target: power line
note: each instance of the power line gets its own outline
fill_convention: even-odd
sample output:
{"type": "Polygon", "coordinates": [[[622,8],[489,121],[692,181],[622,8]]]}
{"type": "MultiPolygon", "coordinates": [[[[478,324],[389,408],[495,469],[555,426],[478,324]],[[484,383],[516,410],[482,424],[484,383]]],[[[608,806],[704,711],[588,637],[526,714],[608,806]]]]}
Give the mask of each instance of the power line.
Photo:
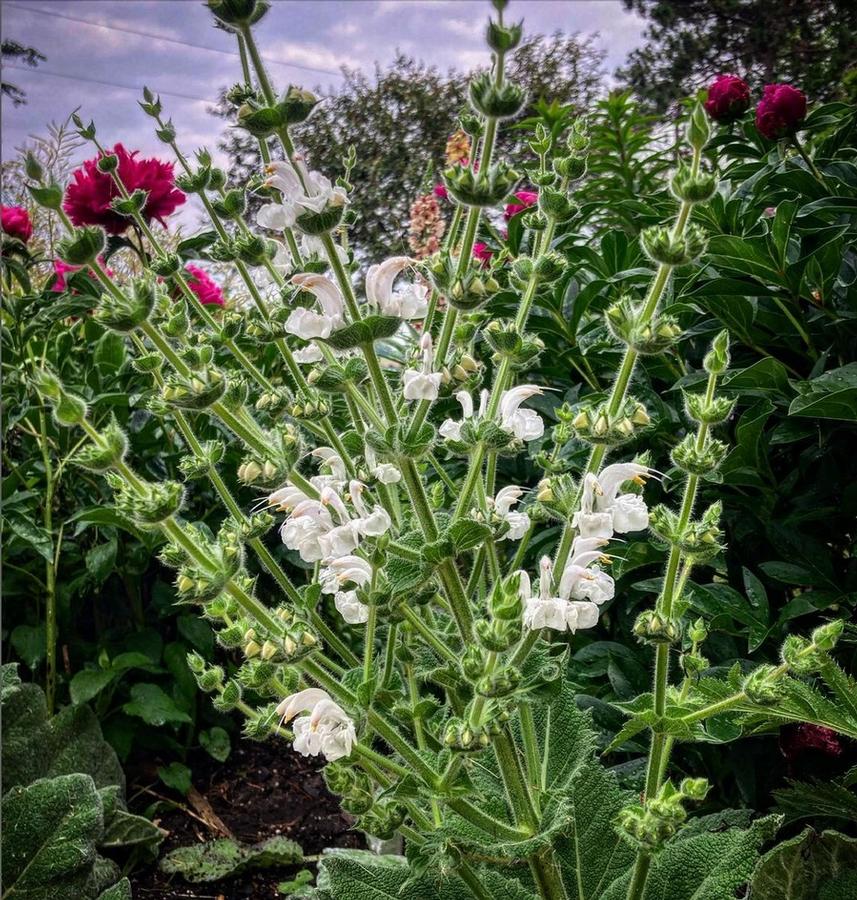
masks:
{"type": "MultiPolygon", "coordinates": [[[[3,68],[14,69],[20,71],[64,79],[73,80],[133,91],[139,95],[142,91],[142,86],[138,86],[97,79],[80,75],[74,75],[66,73],[54,72],[43,69],[4,63],[3,68]]],[[[153,93],[189,100],[211,103],[217,102],[209,98],[203,98],[171,91],[159,91],[153,88],[153,93]]]]}
{"type": "MultiPolygon", "coordinates": [[[[219,48],[196,44],[176,38],[168,37],[122,26],[106,24],[34,7],[20,6],[14,3],[4,2],[4,8],[41,15],[56,19],[61,19],[94,27],[120,32],[187,47],[236,57],[240,56],[239,52],[219,48]]],[[[263,59],[267,62],[303,70],[342,77],[342,73],[338,71],[274,59],[263,55],[263,59]]]]}

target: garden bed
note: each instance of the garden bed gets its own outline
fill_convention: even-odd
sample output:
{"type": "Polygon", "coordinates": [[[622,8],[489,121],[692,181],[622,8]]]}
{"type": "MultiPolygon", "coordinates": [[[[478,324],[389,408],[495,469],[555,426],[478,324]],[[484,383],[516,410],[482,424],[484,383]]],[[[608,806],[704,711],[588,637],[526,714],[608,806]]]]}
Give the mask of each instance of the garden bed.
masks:
{"type": "MultiPolygon", "coordinates": [[[[193,760],[194,784],[203,802],[239,842],[251,844],[276,836],[285,836],[297,842],[307,855],[317,854],[327,847],[364,847],[363,835],[351,829],[353,819],[340,809],[337,800],[326,788],[318,761],[297,755],[284,742],[258,743],[243,741],[237,745],[227,761],[221,764],[204,754],[193,760]]],[[[228,881],[193,884],[163,873],[156,863],[134,872],[132,882],[135,898],[156,900],[231,900],[280,897],[276,885],[294,876],[297,867],[248,872],[228,881]]],[[[205,824],[206,816],[188,804],[185,809],[175,808],[160,817],[158,823],[168,834],[161,847],[161,857],[175,848],[222,837],[217,828],[205,824]]],[[[150,784],[149,772],[141,770],[137,776],[138,782],[150,784]]]]}

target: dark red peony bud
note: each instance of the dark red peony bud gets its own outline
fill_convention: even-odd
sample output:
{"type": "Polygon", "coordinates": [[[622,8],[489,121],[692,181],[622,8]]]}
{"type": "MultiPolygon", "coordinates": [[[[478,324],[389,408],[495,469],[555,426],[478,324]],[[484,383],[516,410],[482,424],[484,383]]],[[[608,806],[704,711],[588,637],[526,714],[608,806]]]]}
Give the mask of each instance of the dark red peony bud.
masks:
{"type": "Polygon", "coordinates": [[[807,723],[802,723],[795,725],[789,725],[782,728],[780,732],[780,749],[787,760],[791,763],[807,752],[814,751],[826,756],[837,757],[843,753],[843,746],[839,737],[835,731],[825,727],[807,723]]]}
{"type": "Polygon", "coordinates": [[[713,121],[723,124],[727,124],[739,119],[750,106],[750,88],[744,80],[734,75],[718,75],[708,88],[708,96],[704,106],[707,113],[713,121]]]}
{"type": "Polygon", "coordinates": [[[794,132],[806,116],[807,106],[806,96],[803,92],[789,85],[783,84],[771,84],[764,87],[763,96],[756,109],[755,123],[758,131],[765,137],[771,140],[776,140],[794,132]]]}

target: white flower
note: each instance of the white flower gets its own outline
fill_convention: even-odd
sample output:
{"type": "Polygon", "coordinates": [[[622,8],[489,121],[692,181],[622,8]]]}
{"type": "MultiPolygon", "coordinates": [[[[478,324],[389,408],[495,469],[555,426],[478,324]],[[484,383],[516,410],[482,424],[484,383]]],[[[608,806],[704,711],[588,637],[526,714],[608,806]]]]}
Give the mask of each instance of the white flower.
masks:
{"type": "Polygon", "coordinates": [[[391,484],[398,483],[402,477],[400,470],[395,466],[389,463],[377,464],[377,458],[371,447],[366,446],[364,453],[366,464],[370,474],[383,484],[391,484]]]}
{"type": "Polygon", "coordinates": [[[422,370],[408,369],[403,372],[403,393],[406,400],[427,400],[432,401],[437,399],[442,378],[442,374],[432,372],[433,358],[433,348],[431,334],[425,333],[422,337],[420,344],[423,358],[422,370]]]}
{"type": "Polygon", "coordinates": [[[303,364],[319,362],[323,359],[323,355],[320,349],[317,345],[311,343],[300,349],[293,351],[293,357],[296,362],[303,364]]]}
{"type": "Polygon", "coordinates": [[[534,385],[521,385],[504,392],[501,397],[499,407],[501,428],[523,441],[530,441],[541,437],[544,432],[544,423],[541,417],[533,410],[520,409],[521,404],[530,397],[543,394],[542,390],[534,385]]]}
{"type": "Polygon", "coordinates": [[[580,511],[576,513],[572,523],[581,537],[596,537],[609,538],[615,533],[623,534],[648,528],[648,509],[642,497],[636,494],[617,494],[622,482],[629,481],[642,485],[651,471],[645,466],[634,463],[619,463],[607,467],[597,476],[588,472],[584,480],[580,511]]]}
{"type": "Polygon", "coordinates": [[[285,330],[307,340],[314,338],[328,338],[332,332],[345,324],[344,315],[345,303],[339,288],[325,276],[313,273],[300,273],[292,277],[291,282],[303,290],[313,293],[322,309],[322,314],[299,306],[291,312],[285,324],[285,330]]]}
{"type": "MultiPolygon", "coordinates": [[[[446,418],[439,428],[439,433],[442,437],[456,441],[461,441],[461,429],[464,421],[474,417],[474,406],[472,396],[465,391],[458,391],[455,396],[462,408],[462,420],[458,421],[446,418]]],[[[484,416],[487,406],[489,394],[487,390],[482,390],[480,397],[480,405],[477,418],[484,416]]]]}
{"type": "Polygon", "coordinates": [[[368,606],[359,600],[356,591],[351,590],[349,591],[337,591],[334,599],[335,607],[342,616],[344,621],[348,624],[363,624],[368,620],[369,612],[368,606]]]}
{"type": "Polygon", "coordinates": [[[362,558],[352,555],[327,562],[320,572],[319,579],[321,583],[323,593],[336,593],[343,584],[350,582],[362,587],[371,582],[373,571],[371,564],[362,558]]]}
{"type": "Polygon", "coordinates": [[[404,319],[423,319],[428,311],[427,290],[425,285],[414,283],[394,292],[393,287],[395,280],[403,270],[415,263],[410,257],[398,256],[389,258],[381,263],[370,267],[367,273],[365,284],[366,294],[368,302],[376,306],[383,315],[398,317],[404,319]]]}
{"type": "Polygon", "coordinates": [[[605,558],[599,549],[605,542],[604,538],[596,537],[585,538],[577,537],[572,546],[571,557],[564,570],[559,584],[559,595],[565,599],[586,600],[599,605],[613,598],[615,590],[614,581],[608,574],[597,568],[589,568],[592,562],[605,558]]]}
{"type": "Polygon", "coordinates": [[[327,692],[317,688],[309,688],[286,697],[277,707],[277,712],[281,717],[281,723],[287,723],[301,712],[310,714],[296,718],[293,726],[294,738],[293,746],[296,751],[305,756],[323,756],[330,762],[349,756],[356,739],[354,723],[341,707],[333,701],[327,692]]]}
{"type": "Polygon", "coordinates": [[[291,511],[298,503],[310,499],[303,491],[291,484],[288,484],[283,487],[278,489],[270,494],[263,502],[266,506],[285,512],[291,511]]]}
{"type": "Polygon", "coordinates": [[[524,491],[518,486],[509,485],[500,490],[492,501],[495,512],[509,525],[509,530],[504,534],[502,539],[509,540],[520,540],[530,527],[531,522],[530,518],[526,513],[512,510],[511,507],[517,504],[524,491]]]}
{"type": "Polygon", "coordinates": [[[341,457],[336,451],[329,447],[325,446],[320,446],[311,451],[310,455],[322,461],[322,465],[328,466],[331,473],[337,482],[344,484],[347,478],[347,473],[345,464],[341,457]]]}
{"type": "Polygon", "coordinates": [[[370,510],[363,498],[363,493],[366,489],[362,483],[353,479],[349,484],[349,489],[352,503],[357,511],[359,517],[354,523],[358,531],[365,536],[379,536],[385,533],[391,526],[391,519],[387,512],[380,506],[376,505],[370,510]]]}
{"type": "MultiPolygon", "coordinates": [[[[533,596],[529,576],[524,572],[519,572],[519,592],[525,604],[523,618],[523,626],[530,630],[537,630],[545,627],[562,631],[567,630],[573,634],[578,630],[594,627],[598,619],[598,606],[589,599],[569,599],[574,582],[571,576],[566,580],[565,575],[569,570],[565,570],[557,595],[553,595],[553,564],[549,557],[543,556],[540,565],[539,595],[533,596]]],[[[581,553],[571,562],[578,567],[583,561],[586,553],[581,553]]],[[[596,552],[596,557],[601,555],[596,552]]]]}
{"type": "Polygon", "coordinates": [[[281,203],[268,204],[260,210],[257,221],[262,227],[278,230],[295,225],[299,216],[304,212],[321,212],[328,206],[343,206],[347,201],[347,196],[343,188],[333,185],[328,178],[317,172],[310,172],[299,158],[296,160],[297,170],[288,162],[283,161],[270,163],[267,168],[271,174],[265,183],[281,191],[281,203]]]}
{"type": "Polygon", "coordinates": [[[321,541],[334,526],[330,514],[323,504],[313,499],[305,499],[297,504],[292,510],[290,517],[281,526],[280,532],[283,542],[289,549],[296,550],[305,562],[314,562],[322,560],[328,555],[321,541]]]}

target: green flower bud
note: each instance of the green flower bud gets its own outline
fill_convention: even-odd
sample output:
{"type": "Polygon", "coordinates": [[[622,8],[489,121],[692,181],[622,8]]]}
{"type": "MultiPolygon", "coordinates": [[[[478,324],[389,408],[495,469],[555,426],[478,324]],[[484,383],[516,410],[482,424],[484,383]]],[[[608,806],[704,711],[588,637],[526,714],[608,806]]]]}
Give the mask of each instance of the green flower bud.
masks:
{"type": "Polygon", "coordinates": [[[91,471],[103,472],[111,468],[126,455],[128,447],[128,440],[125,433],[116,420],[115,414],[111,414],[110,421],[100,434],[102,444],[92,443],[84,447],[76,453],[73,459],[75,464],[91,471]]]}
{"type": "Polygon", "coordinates": [[[729,335],[728,331],[724,329],[714,339],[711,349],[704,359],[703,366],[708,373],[714,375],[719,375],[726,371],[729,365],[729,335]]]}
{"type": "Polygon", "coordinates": [[[675,644],[679,639],[681,634],[680,623],[667,617],[658,611],[648,609],[639,615],[633,627],[633,633],[641,642],[653,644],[675,644]]]}
{"type": "Polygon", "coordinates": [[[671,230],[661,226],[654,226],[644,229],[639,236],[643,251],[653,262],[673,267],[681,266],[690,263],[702,254],[706,245],[706,237],[703,229],[693,223],[688,225],[683,235],[673,236],[671,230]]]}
{"type": "Polygon", "coordinates": [[[244,215],[247,206],[245,190],[241,189],[232,189],[225,194],[222,198],[213,202],[213,206],[218,215],[228,219],[237,219],[244,215]]]}
{"type": "Polygon", "coordinates": [[[211,174],[211,170],[206,167],[200,167],[195,172],[189,173],[184,173],[177,175],[175,179],[177,187],[186,193],[192,194],[195,193],[201,194],[209,187],[211,174]]]}
{"type": "Polygon", "coordinates": [[[148,198],[148,192],[139,188],[126,198],[118,197],[111,201],[110,206],[111,209],[121,215],[132,218],[141,213],[145,206],[148,198]]]}
{"type": "Polygon", "coordinates": [[[681,166],[671,180],[671,190],[676,199],[693,203],[698,203],[706,201],[712,197],[716,188],[716,179],[713,175],[705,174],[693,175],[689,168],[681,166]]]}
{"type": "Polygon", "coordinates": [[[708,401],[705,394],[691,394],[683,391],[686,411],[689,417],[698,422],[709,424],[717,424],[723,422],[730,416],[737,400],[719,396],[715,397],[708,401]]]}
{"type": "Polygon", "coordinates": [[[486,35],[487,44],[495,53],[504,54],[516,48],[521,40],[523,22],[512,25],[504,26],[493,20],[489,20],[486,35]]]}
{"type": "Polygon", "coordinates": [[[704,620],[701,617],[696,619],[688,629],[687,634],[688,638],[694,643],[699,644],[704,642],[707,638],[709,633],[704,620]]]}
{"type": "Polygon", "coordinates": [[[809,640],[797,635],[789,635],[785,640],[781,652],[781,658],[796,674],[807,676],[819,671],[826,658],[826,654],[818,649],[809,640]]]}
{"type": "Polygon", "coordinates": [[[700,450],[697,446],[697,440],[695,435],[689,434],[671,451],[671,459],[677,467],[688,473],[705,476],[710,474],[719,468],[729,449],[726,444],[716,439],[708,438],[700,450]]]}
{"type": "Polygon", "coordinates": [[[704,148],[710,137],[710,125],[706,114],[702,105],[698,103],[695,106],[687,125],[686,136],[689,143],[696,151],[700,151],[704,148]]]}
{"type": "Polygon", "coordinates": [[[122,333],[129,333],[147,321],[154,307],[156,298],[155,282],[144,277],[134,281],[130,292],[114,293],[106,292],[100,297],[98,305],[94,312],[94,317],[98,322],[115,331],[122,333]]]}
{"type": "Polygon", "coordinates": [[[221,712],[227,712],[232,710],[241,702],[242,696],[242,692],[241,687],[237,680],[233,679],[225,684],[223,689],[219,696],[215,697],[212,702],[214,707],[221,712]]]}
{"type": "Polygon", "coordinates": [[[686,778],[681,781],[679,788],[679,792],[687,799],[696,802],[700,802],[705,799],[710,786],[706,778],[686,778]]]}
{"type": "Polygon", "coordinates": [[[220,666],[203,667],[199,672],[195,672],[197,684],[201,690],[208,693],[215,690],[219,690],[223,683],[224,677],[224,671],[220,666]]]}
{"type": "Polygon", "coordinates": [[[834,649],[844,630],[844,621],[840,620],[834,620],[815,629],[812,634],[811,638],[813,645],[823,652],[827,653],[834,649]]]}
{"type": "Polygon", "coordinates": [[[448,191],[458,203],[466,206],[483,208],[496,206],[502,203],[506,197],[513,193],[520,180],[520,174],[501,161],[493,164],[477,173],[471,167],[451,166],[443,171],[442,176],[448,191]]]}
{"type": "Polygon", "coordinates": [[[60,258],[71,265],[84,266],[95,261],[104,251],[106,244],[106,236],[104,230],[98,227],[75,228],[72,235],[59,241],[57,247],[57,251],[60,258]]]}
{"type": "Polygon", "coordinates": [[[310,91],[294,86],[290,86],[276,105],[281,115],[283,124],[290,125],[302,123],[307,119],[319,101],[317,96],[310,91]]]}
{"type": "Polygon", "coordinates": [[[24,157],[24,170],[27,177],[36,182],[42,182],[44,175],[44,171],[42,166],[31,151],[27,151],[24,157]]]}
{"type": "Polygon", "coordinates": [[[490,119],[505,119],[514,117],[522,108],[526,100],[526,92],[519,86],[511,82],[507,81],[499,86],[495,84],[493,76],[486,71],[473,77],[470,82],[469,89],[469,97],[471,105],[475,110],[490,119]]]}
{"type": "Polygon", "coordinates": [[[250,26],[258,22],[267,12],[270,7],[268,0],[206,0],[206,4],[215,17],[226,25],[231,26],[243,27],[250,26]]]}
{"type": "Polygon", "coordinates": [[[552,163],[554,171],[561,177],[569,181],[576,181],[583,177],[586,171],[587,165],[586,156],[576,155],[556,157],[552,163]]]}
{"type": "Polygon", "coordinates": [[[759,667],[747,675],[743,682],[742,689],[749,699],[753,702],[760,705],[774,705],[780,700],[784,693],[784,689],[780,679],[775,673],[775,666],[765,664],[759,667]]]}
{"type": "Polygon", "coordinates": [[[28,191],[35,201],[39,206],[57,211],[61,209],[63,198],[63,189],[58,185],[54,183],[44,186],[26,185],[28,191]]]}
{"type": "Polygon", "coordinates": [[[111,153],[107,153],[99,157],[96,163],[96,167],[99,172],[107,174],[114,173],[118,169],[119,159],[117,155],[111,153]]]}
{"type": "Polygon", "coordinates": [[[538,205],[540,210],[548,219],[561,223],[570,220],[577,210],[577,206],[565,192],[548,187],[542,187],[539,193],[538,205]]]}

